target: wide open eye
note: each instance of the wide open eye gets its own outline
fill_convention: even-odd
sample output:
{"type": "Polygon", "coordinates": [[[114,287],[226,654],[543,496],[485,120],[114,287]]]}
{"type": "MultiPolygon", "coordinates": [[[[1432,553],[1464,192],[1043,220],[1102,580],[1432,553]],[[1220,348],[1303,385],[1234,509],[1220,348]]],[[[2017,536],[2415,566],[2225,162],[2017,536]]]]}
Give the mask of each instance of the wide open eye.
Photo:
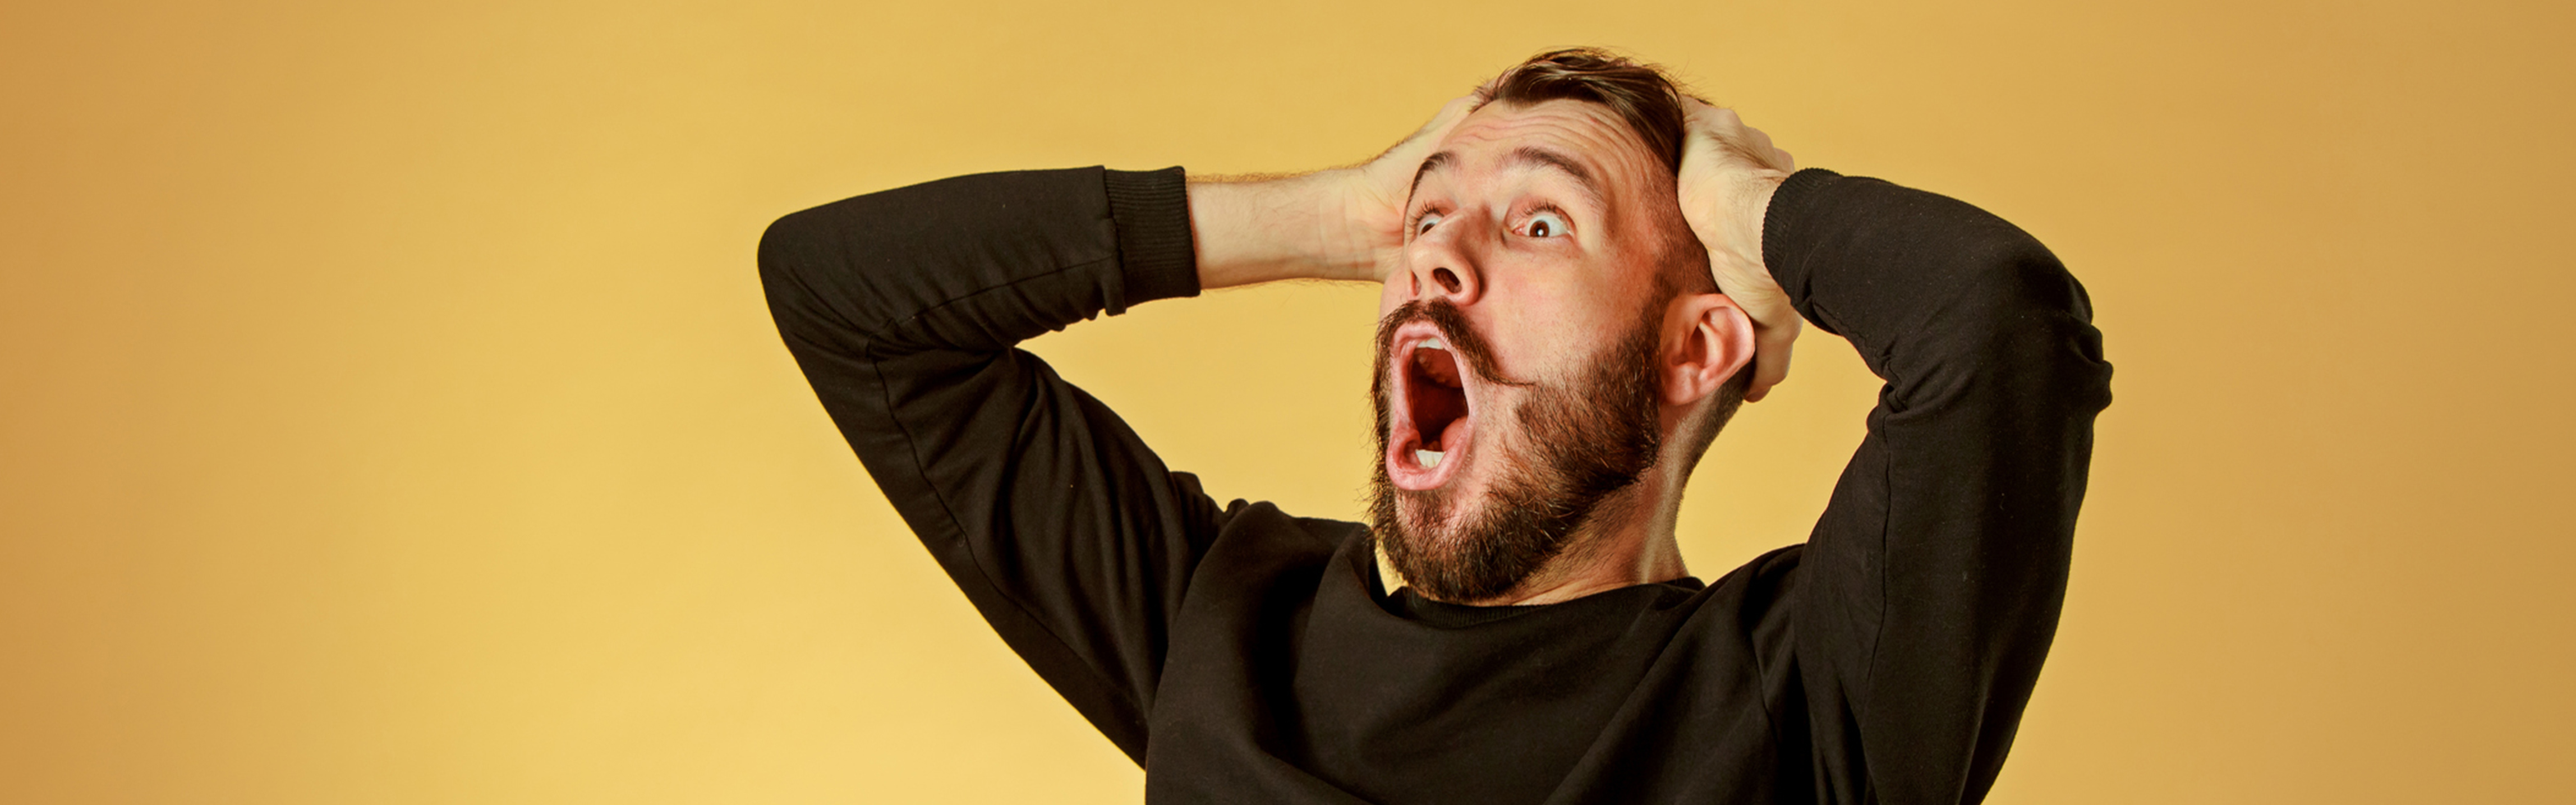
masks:
{"type": "Polygon", "coordinates": [[[1442,216],[1435,212],[1425,212],[1417,218],[1412,232],[1417,237],[1426,232],[1442,220],[1442,216]]]}
{"type": "Polygon", "coordinates": [[[1555,212],[1542,211],[1532,215],[1524,225],[1524,235],[1537,238],[1560,237],[1570,234],[1570,228],[1561,215],[1555,212]]]}

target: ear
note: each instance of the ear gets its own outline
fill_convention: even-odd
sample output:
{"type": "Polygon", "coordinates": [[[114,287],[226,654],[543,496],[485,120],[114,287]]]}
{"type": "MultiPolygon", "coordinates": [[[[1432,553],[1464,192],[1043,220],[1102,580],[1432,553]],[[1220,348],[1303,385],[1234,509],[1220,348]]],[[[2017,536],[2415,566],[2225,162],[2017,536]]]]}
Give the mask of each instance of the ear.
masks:
{"type": "Polygon", "coordinates": [[[1755,356],[1754,328],[1750,317],[1729,297],[1714,293],[1680,295],[1669,305],[1665,319],[1665,338],[1658,366],[1664,404],[1675,408],[1688,407],[1716,393],[1737,371],[1747,366],[1755,356]]]}

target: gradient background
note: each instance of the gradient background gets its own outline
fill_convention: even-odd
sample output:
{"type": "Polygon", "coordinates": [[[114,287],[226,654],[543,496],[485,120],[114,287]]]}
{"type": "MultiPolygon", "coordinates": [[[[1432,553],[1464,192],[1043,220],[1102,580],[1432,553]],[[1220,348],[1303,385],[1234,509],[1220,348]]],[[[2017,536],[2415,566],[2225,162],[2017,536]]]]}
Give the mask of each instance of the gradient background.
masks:
{"type": "MultiPolygon", "coordinates": [[[[105,3],[0,9],[0,686],[0,800],[12,803],[469,803],[1134,802],[1143,778],[986,630],[873,489],[777,343],[754,276],[753,244],[773,217],[846,196],[969,171],[1096,164],[1228,172],[1309,168],[1368,157],[1485,76],[1547,45],[1607,43],[1665,62],[1812,164],[1965,197],[2038,234],[2090,286],[2116,367],[2060,639],[1993,802],[2576,802],[2576,541],[2566,517],[2570,348],[2571,7],[2563,3],[2012,3],[1932,10],[1899,3],[1156,3],[105,3]]],[[[1364,394],[1372,288],[1305,284],[1160,303],[1032,343],[1221,497],[1273,498],[1294,512],[1356,517],[1368,456],[1364,394]]],[[[1741,416],[1702,471],[1683,520],[1692,567],[1708,578],[1805,533],[1859,432],[1876,385],[1843,343],[1811,332],[1789,384],[1741,416]]]]}

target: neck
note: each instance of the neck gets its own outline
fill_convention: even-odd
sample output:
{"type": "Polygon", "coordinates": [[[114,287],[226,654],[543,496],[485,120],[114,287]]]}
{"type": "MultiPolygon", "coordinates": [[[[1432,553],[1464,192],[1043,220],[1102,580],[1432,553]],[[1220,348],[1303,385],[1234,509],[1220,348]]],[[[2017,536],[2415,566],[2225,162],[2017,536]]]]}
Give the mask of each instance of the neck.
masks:
{"type": "Polygon", "coordinates": [[[1632,484],[1610,495],[1578,526],[1569,548],[1506,594],[1491,600],[1452,602],[1486,606],[1551,604],[1634,585],[1667,581],[1690,575],[1679,552],[1675,531],[1682,481],[1668,470],[1674,464],[1667,455],[1632,484]]]}

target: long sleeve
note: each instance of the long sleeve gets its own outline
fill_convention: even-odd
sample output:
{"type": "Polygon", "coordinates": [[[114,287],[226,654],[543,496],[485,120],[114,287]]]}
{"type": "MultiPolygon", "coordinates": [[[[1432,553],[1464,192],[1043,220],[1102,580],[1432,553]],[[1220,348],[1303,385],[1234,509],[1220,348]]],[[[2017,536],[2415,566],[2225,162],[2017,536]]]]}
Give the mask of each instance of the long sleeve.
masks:
{"type": "Polygon", "coordinates": [[[1776,193],[1765,219],[1764,259],[1797,308],[1815,326],[1848,338],[1884,384],[1861,446],[1838,483],[1802,558],[1794,650],[1807,701],[1820,800],[1898,803],[1979,801],[1997,775],[2054,634],[2068,576],[2072,535],[2086,483],[2095,415],[2109,403],[2109,369],[2084,289],[2043,245],[2008,223],[1962,202],[1873,180],[1808,169],[1792,176],[1776,193]]]}
{"type": "Polygon", "coordinates": [[[1153,299],[1197,294],[1185,190],[1180,169],[1135,174],[1091,168],[966,176],[867,195],[792,214],[772,224],[759,246],[760,272],[776,324],[830,416],[896,509],[983,616],[1036,671],[1131,757],[1144,758],[1147,719],[1165,652],[1168,628],[1189,577],[1223,516],[1190,475],[1170,472],[1117,416],[1014,344],[1071,323],[1153,299]]]}

